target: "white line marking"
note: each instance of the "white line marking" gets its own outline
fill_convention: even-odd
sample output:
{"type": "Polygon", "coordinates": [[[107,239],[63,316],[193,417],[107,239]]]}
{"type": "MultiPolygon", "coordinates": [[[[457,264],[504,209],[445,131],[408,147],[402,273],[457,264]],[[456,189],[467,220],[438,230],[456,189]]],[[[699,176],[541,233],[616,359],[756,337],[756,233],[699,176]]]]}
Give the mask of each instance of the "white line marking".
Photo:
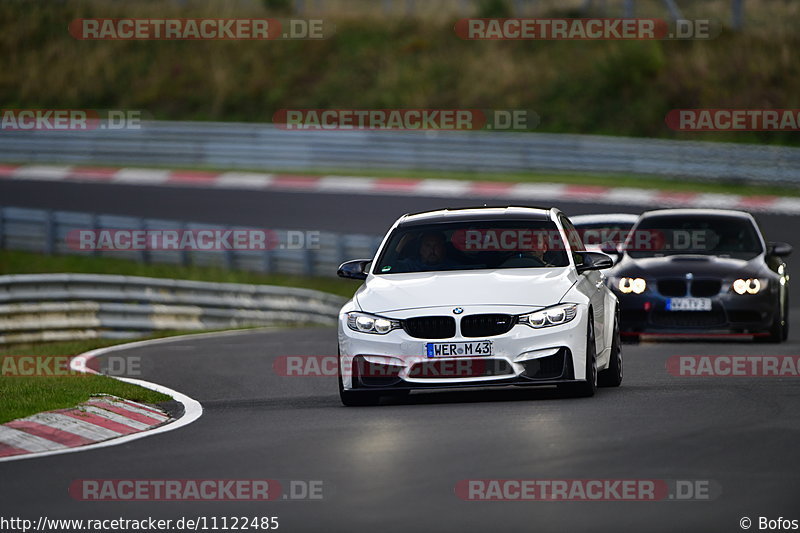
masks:
{"type": "Polygon", "coordinates": [[[702,193],[696,195],[690,203],[695,206],[700,207],[730,208],[739,203],[741,197],[739,195],[710,193],[702,193]]]}
{"type": "Polygon", "coordinates": [[[354,192],[359,193],[364,192],[368,192],[372,190],[375,178],[368,178],[341,176],[323,176],[317,183],[316,189],[323,192],[334,192],[338,191],[345,192],[354,192]]]}
{"type": "Polygon", "coordinates": [[[800,214],[800,198],[780,198],[773,203],[768,207],[764,211],[793,214],[792,215],[800,214]]]}
{"type": "Polygon", "coordinates": [[[426,196],[424,195],[451,197],[457,197],[464,196],[470,193],[470,189],[472,185],[471,181],[455,180],[430,179],[422,180],[414,189],[409,189],[408,194],[415,196],[426,196]]]}
{"type": "MultiPolygon", "coordinates": [[[[202,416],[203,409],[200,403],[186,395],[162,385],[132,378],[114,378],[126,382],[141,386],[170,396],[184,406],[184,416],[174,421],[151,429],[88,445],[0,458],[0,462],[30,459],[60,454],[73,453],[86,451],[118,445],[154,435],[175,430],[190,424],[202,416]]],[[[102,348],[90,351],[75,357],[71,362],[72,370],[87,368],[88,361],[94,358],[111,352],[196,338],[226,336],[230,335],[256,333],[263,329],[275,329],[273,328],[255,328],[246,330],[236,330],[221,332],[202,333],[139,341],[102,348]]]]}
{"type": "Polygon", "coordinates": [[[513,186],[508,192],[508,196],[514,198],[530,200],[552,199],[559,198],[566,196],[566,185],[551,183],[532,183],[528,184],[523,183],[513,186]]]}
{"type": "Polygon", "coordinates": [[[605,203],[614,203],[638,205],[647,205],[655,201],[658,191],[654,190],[630,188],[611,188],[602,200],[605,203]]]}
{"type": "Polygon", "coordinates": [[[69,175],[72,167],[68,166],[61,166],[31,165],[29,166],[20,167],[13,172],[13,178],[18,179],[47,180],[54,180],[54,181],[66,179],[69,175]]]}
{"type": "MultiPolygon", "coordinates": [[[[376,183],[382,178],[342,176],[304,176],[319,180],[303,191],[322,193],[353,193],[369,195],[453,197],[480,197],[488,195],[492,197],[536,201],[565,201],[585,203],[637,205],[654,201],[658,205],[664,207],[722,207],[777,214],[790,215],[800,215],[800,198],[783,198],[761,204],[748,205],[740,202],[745,198],[737,195],[710,193],[682,193],[678,191],[621,187],[610,187],[606,193],[597,194],[569,191],[569,185],[557,183],[527,183],[497,182],[509,186],[507,190],[485,193],[473,189],[474,183],[470,181],[435,179],[422,180],[412,188],[377,188],[376,183]],[[672,192],[678,193],[675,197],[669,197],[672,192]]],[[[274,182],[275,174],[232,171],[223,173],[210,182],[215,188],[247,189],[268,189],[274,182]]],[[[71,166],[39,165],[29,165],[16,168],[11,174],[17,180],[60,180],[83,181],[71,175],[71,166]]],[[[121,168],[111,177],[111,182],[150,185],[167,184],[173,171],[157,169],[121,168]]],[[[189,182],[181,185],[200,185],[189,182]]]]}
{"type": "Polygon", "coordinates": [[[214,186],[222,188],[247,188],[260,189],[268,187],[273,179],[273,175],[260,173],[234,172],[224,172],[214,182],[214,186]]]}
{"type": "Polygon", "coordinates": [[[167,170],[147,169],[123,168],[113,175],[111,181],[118,183],[149,184],[156,184],[166,182],[171,172],[167,170]]]}

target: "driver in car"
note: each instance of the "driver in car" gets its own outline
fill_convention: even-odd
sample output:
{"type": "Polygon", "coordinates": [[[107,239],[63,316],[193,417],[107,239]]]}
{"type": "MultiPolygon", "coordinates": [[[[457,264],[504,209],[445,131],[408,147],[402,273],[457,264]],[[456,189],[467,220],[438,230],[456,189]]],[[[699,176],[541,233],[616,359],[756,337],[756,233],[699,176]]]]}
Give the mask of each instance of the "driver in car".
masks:
{"type": "Polygon", "coordinates": [[[534,235],[530,246],[519,246],[517,253],[508,258],[505,263],[506,266],[511,266],[516,263],[520,266],[532,266],[530,260],[534,261],[536,266],[543,266],[548,267],[560,264],[561,256],[558,252],[549,250],[547,236],[539,235],[534,235]]]}
{"type": "Polygon", "coordinates": [[[398,264],[403,270],[411,272],[452,268],[460,265],[448,258],[446,245],[447,239],[443,233],[439,232],[426,232],[420,237],[417,256],[399,260],[398,264]]]}

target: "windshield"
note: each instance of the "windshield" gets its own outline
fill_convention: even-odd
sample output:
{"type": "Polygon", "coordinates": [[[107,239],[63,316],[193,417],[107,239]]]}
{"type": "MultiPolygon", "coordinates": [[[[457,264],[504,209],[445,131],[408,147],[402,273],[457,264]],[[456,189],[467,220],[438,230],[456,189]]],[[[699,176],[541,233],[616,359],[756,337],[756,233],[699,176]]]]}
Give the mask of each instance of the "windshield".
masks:
{"type": "Polygon", "coordinates": [[[579,223],[573,223],[581,236],[585,245],[590,246],[597,246],[608,242],[616,244],[620,244],[624,243],[634,222],[607,221],[609,222],[579,223]]]}
{"type": "Polygon", "coordinates": [[[743,218],[717,215],[691,216],[654,216],[643,219],[630,235],[625,244],[626,252],[632,257],[637,258],[687,254],[711,255],[741,259],[751,259],[764,251],[755,227],[749,220],[743,218]]]}
{"type": "Polygon", "coordinates": [[[424,225],[395,229],[387,242],[373,271],[375,275],[431,271],[476,270],[487,269],[564,267],[570,265],[560,235],[554,221],[525,221],[484,222],[480,221],[424,225]]]}

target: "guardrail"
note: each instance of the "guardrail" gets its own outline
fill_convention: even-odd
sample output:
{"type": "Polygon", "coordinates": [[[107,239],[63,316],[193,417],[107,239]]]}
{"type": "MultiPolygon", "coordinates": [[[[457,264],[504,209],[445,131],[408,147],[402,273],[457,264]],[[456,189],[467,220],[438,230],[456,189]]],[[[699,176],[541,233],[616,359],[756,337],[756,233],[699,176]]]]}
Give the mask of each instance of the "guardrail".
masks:
{"type": "Polygon", "coordinates": [[[707,180],[766,182],[800,185],[800,148],[791,147],[561,134],[496,132],[306,131],[287,131],[265,124],[151,121],[142,123],[142,129],[73,131],[5,131],[0,138],[0,162],[43,162],[157,166],[194,166],[235,169],[282,170],[327,170],[364,169],[486,171],[492,172],[563,171],[639,174],[707,180]]]}
{"type": "Polygon", "coordinates": [[[78,274],[0,275],[0,345],[29,342],[101,338],[131,338],[162,330],[200,330],[304,323],[334,325],[344,298],[313,290],[275,286],[204,282],[127,276],[78,274]]]}
{"type": "Polygon", "coordinates": [[[67,235],[74,230],[200,230],[212,228],[220,230],[254,229],[244,227],[109,215],[11,207],[0,207],[0,248],[55,254],[94,255],[129,259],[141,262],[185,265],[214,266],[230,270],[329,277],[336,276],[337,266],[349,259],[373,256],[380,243],[380,237],[365,235],[319,232],[314,244],[292,247],[289,235],[292,230],[268,230],[278,243],[287,244],[284,248],[278,246],[264,250],[223,250],[219,251],[179,250],[84,251],[68,246],[67,235]]]}

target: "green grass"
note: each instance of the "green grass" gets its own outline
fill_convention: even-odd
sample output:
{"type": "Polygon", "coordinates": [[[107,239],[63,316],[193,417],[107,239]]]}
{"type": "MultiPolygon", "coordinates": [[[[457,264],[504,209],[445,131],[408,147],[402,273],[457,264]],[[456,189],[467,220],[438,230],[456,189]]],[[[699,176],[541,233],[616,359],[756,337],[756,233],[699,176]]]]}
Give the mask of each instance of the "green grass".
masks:
{"type": "Polygon", "coordinates": [[[143,264],[130,260],[106,257],[69,255],[59,256],[20,251],[0,250],[0,274],[74,273],[109,274],[194,280],[201,281],[275,285],[313,289],[347,297],[351,297],[360,284],[355,282],[337,278],[324,278],[283,275],[224,270],[220,268],[161,264],[143,264]]]}
{"type": "MultiPolygon", "coordinates": [[[[453,24],[460,16],[455,12],[431,18],[361,16],[365,3],[350,1],[351,9],[324,13],[336,24],[336,34],[330,39],[315,41],[78,41],[65,30],[72,19],[95,17],[198,18],[283,16],[259,2],[178,2],[78,0],[67,2],[36,2],[9,0],[0,3],[0,101],[7,107],[134,109],[156,119],[270,122],[276,110],[294,108],[450,108],[535,110],[542,119],[537,131],[799,145],[797,132],[680,133],[670,130],[663,120],[669,110],[684,108],[800,108],[800,64],[796,57],[800,42],[796,24],[800,7],[792,1],[747,2],[745,30],[736,33],[726,27],[716,39],[693,41],[463,41],[454,34],[453,24]]],[[[729,20],[730,0],[680,1],[686,17],[729,20]]],[[[580,1],[550,1],[536,16],[575,16],[580,1]]],[[[637,16],[667,17],[662,1],[637,2],[637,16]]],[[[619,2],[609,2],[609,16],[619,15],[619,2]]]]}
{"type": "MultiPolygon", "coordinates": [[[[293,276],[265,275],[204,267],[140,264],[126,259],[76,256],[50,256],[28,252],[0,250],[0,274],[56,273],[60,272],[110,274],[186,279],[217,282],[256,283],[316,289],[348,297],[357,289],[359,283],[333,278],[309,278],[293,276]]],[[[87,400],[91,394],[105,393],[144,403],[157,403],[169,400],[168,396],[104,376],[58,377],[4,377],[0,374],[0,423],[49,410],[72,407],[87,400]]],[[[94,349],[127,342],[120,340],[94,339],[64,342],[27,344],[0,349],[0,369],[5,355],[75,355],[94,349]]],[[[188,333],[165,331],[144,338],[157,338],[188,333]]]]}
{"type": "MultiPolygon", "coordinates": [[[[40,412],[73,407],[88,400],[92,394],[109,394],[138,402],[154,404],[171,400],[169,396],[105,376],[96,375],[21,377],[12,377],[0,375],[0,424],[40,412]]],[[[119,344],[126,341],[97,339],[30,345],[24,345],[0,350],[0,368],[4,368],[3,363],[7,356],[15,355],[56,356],[67,356],[76,355],[94,349],[119,344]]],[[[179,334],[178,332],[163,332],[148,338],[156,338],[179,334]]]]}

